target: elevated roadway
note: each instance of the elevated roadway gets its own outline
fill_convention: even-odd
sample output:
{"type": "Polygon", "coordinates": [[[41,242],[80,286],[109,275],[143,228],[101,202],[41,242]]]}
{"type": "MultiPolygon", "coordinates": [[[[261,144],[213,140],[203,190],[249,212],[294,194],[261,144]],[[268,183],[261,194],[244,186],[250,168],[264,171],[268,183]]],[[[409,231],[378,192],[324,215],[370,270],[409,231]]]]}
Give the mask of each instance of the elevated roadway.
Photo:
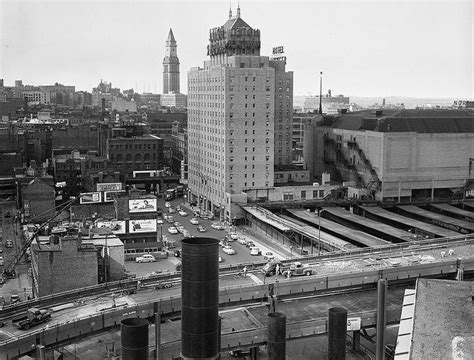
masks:
{"type": "MultiPolygon", "coordinates": [[[[438,248],[433,247],[414,249],[407,248],[396,254],[392,252],[380,253],[376,255],[368,253],[364,259],[347,256],[334,261],[333,257],[314,265],[317,269],[317,275],[291,279],[277,278],[264,279],[257,270],[249,277],[243,278],[228,274],[220,278],[221,283],[229,283],[228,279],[240,279],[243,283],[239,286],[221,288],[219,293],[221,309],[253,303],[267,302],[270,293],[276,294],[280,300],[293,299],[297,296],[307,297],[316,295],[320,296],[344,290],[360,288],[366,290],[372,288],[380,278],[387,279],[390,284],[402,282],[413,283],[417,277],[434,277],[445,276],[454,277],[460,268],[464,271],[465,276],[474,272],[474,257],[472,245],[466,242],[453,246],[453,256],[442,255],[438,248]]],[[[54,346],[59,343],[75,341],[80,337],[89,334],[108,330],[119,325],[122,318],[137,316],[150,319],[159,308],[164,319],[179,317],[181,306],[181,300],[179,296],[179,284],[167,289],[155,288],[150,284],[147,289],[131,295],[119,294],[112,299],[105,297],[100,305],[91,301],[76,302],[58,309],[50,324],[25,331],[16,330],[9,324],[0,331],[0,360],[22,355],[31,351],[31,345],[38,342],[48,346],[54,346]]],[[[300,332],[303,336],[307,336],[307,331],[316,331],[311,328],[300,332]]],[[[297,324],[295,330],[299,325],[302,329],[305,324],[297,324]]],[[[252,329],[248,331],[264,331],[252,329]]],[[[223,349],[227,346],[223,341],[223,349]]]]}
{"type": "Polygon", "coordinates": [[[321,223],[321,229],[323,229],[329,233],[340,237],[347,241],[367,247],[378,247],[388,245],[390,244],[390,242],[364,232],[346,227],[336,222],[320,217],[319,219],[317,213],[300,210],[288,209],[287,211],[296,217],[310,223],[311,224],[318,227],[321,223]]]}
{"type": "Polygon", "coordinates": [[[403,213],[407,214],[423,221],[427,221],[445,228],[464,233],[470,233],[474,232],[474,222],[469,222],[457,219],[429,211],[416,206],[410,205],[403,205],[395,207],[403,213]]]}
{"type": "Polygon", "coordinates": [[[390,211],[380,207],[375,207],[359,206],[360,215],[377,221],[382,221],[392,226],[399,228],[409,228],[418,229],[425,233],[432,235],[428,237],[447,237],[460,235],[459,233],[445,228],[427,223],[419,220],[415,220],[407,216],[404,216],[390,211]]]}

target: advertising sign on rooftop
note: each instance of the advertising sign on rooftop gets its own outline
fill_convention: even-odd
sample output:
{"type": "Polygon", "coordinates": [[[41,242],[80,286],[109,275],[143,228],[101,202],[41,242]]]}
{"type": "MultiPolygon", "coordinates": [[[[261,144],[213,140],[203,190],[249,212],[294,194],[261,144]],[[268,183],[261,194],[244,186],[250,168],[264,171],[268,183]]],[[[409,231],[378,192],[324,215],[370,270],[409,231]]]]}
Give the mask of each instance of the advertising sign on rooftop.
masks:
{"type": "Polygon", "coordinates": [[[118,191],[122,190],[122,183],[98,183],[96,184],[97,188],[97,191],[118,191]]]}
{"type": "Polygon", "coordinates": [[[81,193],[80,196],[80,204],[100,203],[102,201],[102,197],[100,192],[92,192],[88,193],[81,193]]]}
{"type": "Polygon", "coordinates": [[[111,220],[113,221],[98,221],[96,225],[99,228],[107,228],[111,230],[113,234],[123,234],[126,232],[125,225],[125,221],[111,220]]]}
{"type": "Polygon", "coordinates": [[[157,228],[156,219],[142,219],[138,220],[129,220],[129,233],[137,233],[152,232],[156,232],[157,228]]]}
{"type": "Polygon", "coordinates": [[[148,212],[157,211],[157,199],[153,199],[149,198],[151,199],[133,199],[129,200],[129,212],[131,213],[148,212]]]}
{"type": "Polygon", "coordinates": [[[120,198],[125,197],[127,194],[128,193],[124,190],[120,190],[122,191],[108,191],[104,192],[104,202],[112,202],[117,199],[120,198]]]}

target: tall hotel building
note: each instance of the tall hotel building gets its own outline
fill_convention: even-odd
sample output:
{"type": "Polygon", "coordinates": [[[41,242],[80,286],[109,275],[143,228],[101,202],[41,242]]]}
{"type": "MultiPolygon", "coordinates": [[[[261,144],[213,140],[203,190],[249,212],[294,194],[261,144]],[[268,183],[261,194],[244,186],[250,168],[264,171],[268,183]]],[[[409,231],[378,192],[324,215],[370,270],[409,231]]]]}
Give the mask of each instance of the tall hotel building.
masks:
{"type": "Polygon", "coordinates": [[[285,72],[285,62],[273,60],[266,56],[260,56],[260,31],[252,28],[240,17],[240,7],[235,17],[229,11],[229,18],[224,25],[210,30],[210,43],[208,47],[209,60],[205,61],[203,67],[192,68],[188,73],[188,121],[189,187],[191,201],[196,201],[202,209],[212,212],[223,220],[232,221],[238,216],[238,203],[246,203],[246,190],[255,189],[265,192],[274,186],[274,165],[291,163],[291,152],[293,72],[285,72]]]}

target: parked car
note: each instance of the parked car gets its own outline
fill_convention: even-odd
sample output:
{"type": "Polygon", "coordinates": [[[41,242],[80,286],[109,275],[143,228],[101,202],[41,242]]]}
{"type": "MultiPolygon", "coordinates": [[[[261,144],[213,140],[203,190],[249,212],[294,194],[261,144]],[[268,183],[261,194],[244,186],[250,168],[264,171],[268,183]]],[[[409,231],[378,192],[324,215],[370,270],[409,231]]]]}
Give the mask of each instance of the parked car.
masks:
{"type": "Polygon", "coordinates": [[[261,255],[261,250],[257,247],[252,247],[250,250],[250,255],[255,256],[261,255]]]}
{"type": "Polygon", "coordinates": [[[245,245],[247,244],[247,240],[244,238],[240,238],[237,240],[239,244],[245,245]]]}
{"type": "Polygon", "coordinates": [[[187,230],[183,227],[185,226],[181,226],[181,225],[177,227],[177,231],[182,234],[185,233],[183,232],[187,230]]]}
{"type": "Polygon", "coordinates": [[[176,210],[174,208],[170,207],[169,209],[168,207],[168,211],[171,215],[171,213],[176,213],[176,210]]]}
{"type": "Polygon", "coordinates": [[[227,245],[227,241],[226,243],[225,239],[223,239],[219,241],[219,246],[223,247],[227,245]]]}
{"type": "Polygon", "coordinates": [[[184,238],[188,238],[192,237],[190,232],[188,230],[184,229],[184,232],[183,230],[182,234],[184,238]]]}
{"type": "Polygon", "coordinates": [[[231,232],[230,234],[229,232],[229,237],[233,240],[237,240],[239,238],[237,234],[235,232],[231,232]]]}
{"type": "Polygon", "coordinates": [[[219,263],[223,262],[224,261],[222,257],[220,255],[218,258],[219,263]]]}
{"type": "Polygon", "coordinates": [[[184,217],[187,216],[187,212],[186,212],[183,210],[179,210],[179,215],[184,217]]]}
{"type": "Polygon", "coordinates": [[[174,221],[174,219],[172,215],[165,215],[165,220],[169,223],[173,223],[174,221]]]}
{"type": "Polygon", "coordinates": [[[8,248],[13,248],[13,244],[12,240],[7,240],[5,246],[8,248]]]}
{"type": "Polygon", "coordinates": [[[181,226],[181,223],[177,221],[176,221],[173,223],[174,227],[179,228],[177,227],[181,226]]]}
{"type": "Polygon", "coordinates": [[[199,221],[194,217],[190,219],[190,223],[194,225],[198,225],[199,223],[199,221]]]}
{"type": "Polygon", "coordinates": [[[226,254],[231,255],[232,255],[236,254],[235,250],[229,245],[225,245],[227,246],[224,246],[223,250],[226,254]]]}
{"type": "Polygon", "coordinates": [[[206,232],[207,230],[204,226],[200,225],[198,225],[197,230],[200,232],[206,232]]]}
{"type": "Polygon", "coordinates": [[[171,207],[171,203],[169,202],[165,202],[165,206],[166,208],[170,208],[171,207]]]}
{"type": "Polygon", "coordinates": [[[273,260],[275,258],[273,253],[271,252],[266,252],[264,255],[264,260],[273,260]]]}
{"type": "Polygon", "coordinates": [[[172,234],[178,234],[178,230],[174,227],[169,227],[168,230],[169,233],[172,234]]]}
{"type": "Polygon", "coordinates": [[[156,260],[154,256],[150,254],[144,254],[144,255],[137,257],[135,260],[136,263],[153,262],[157,261],[156,260]]]}
{"type": "Polygon", "coordinates": [[[181,257],[181,251],[182,250],[178,249],[174,251],[174,256],[177,257],[181,257]]]}

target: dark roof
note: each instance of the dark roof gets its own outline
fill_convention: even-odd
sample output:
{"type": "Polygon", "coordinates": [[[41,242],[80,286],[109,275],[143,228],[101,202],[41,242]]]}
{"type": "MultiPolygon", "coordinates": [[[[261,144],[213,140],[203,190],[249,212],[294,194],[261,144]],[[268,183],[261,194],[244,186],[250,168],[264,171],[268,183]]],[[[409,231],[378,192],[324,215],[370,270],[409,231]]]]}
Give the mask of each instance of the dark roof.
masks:
{"type": "Polygon", "coordinates": [[[172,29],[170,27],[170,29],[167,41],[170,42],[176,42],[172,29]]]}
{"type": "Polygon", "coordinates": [[[384,110],[377,114],[375,111],[362,111],[340,115],[336,117],[331,127],[350,130],[369,130],[383,132],[406,132],[429,133],[474,133],[474,113],[462,110],[384,110]]]}
{"type": "Polygon", "coordinates": [[[230,18],[223,26],[224,30],[226,30],[242,28],[252,29],[242,18],[238,17],[232,17],[234,18],[230,18]]]}

